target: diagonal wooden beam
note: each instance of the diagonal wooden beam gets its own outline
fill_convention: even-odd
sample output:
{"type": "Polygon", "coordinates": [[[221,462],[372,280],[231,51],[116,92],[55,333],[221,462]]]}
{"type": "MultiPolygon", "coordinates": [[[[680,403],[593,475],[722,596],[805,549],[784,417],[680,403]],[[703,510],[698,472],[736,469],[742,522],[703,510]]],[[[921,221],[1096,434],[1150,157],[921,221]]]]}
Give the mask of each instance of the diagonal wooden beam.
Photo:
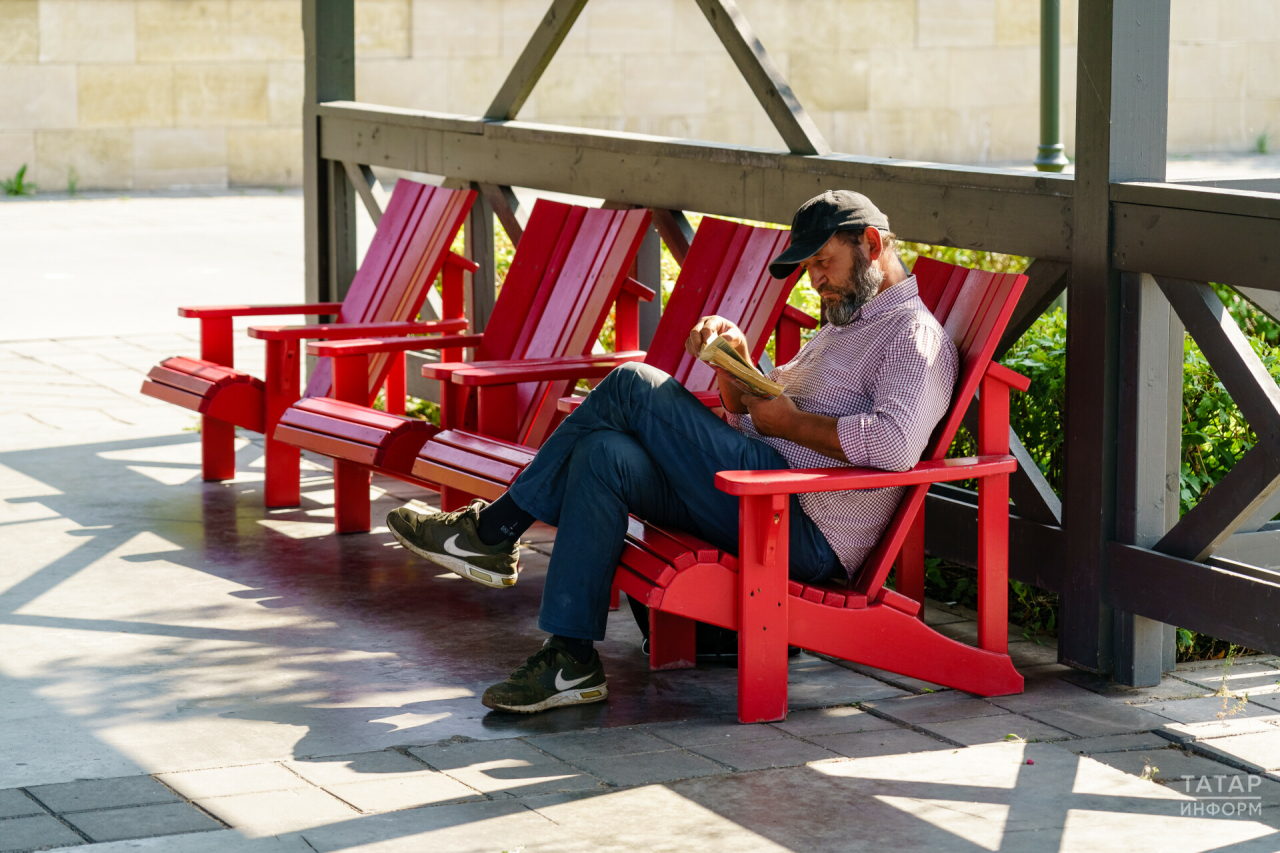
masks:
{"type": "Polygon", "coordinates": [[[512,188],[504,185],[481,183],[479,189],[492,208],[514,246],[518,246],[530,212],[528,208],[522,207],[512,188]]]}
{"type": "Polygon", "coordinates": [[[1164,277],[1155,277],[1161,289],[1209,362],[1215,373],[1260,439],[1268,432],[1280,433],[1280,388],[1275,381],[1215,292],[1205,284],[1164,277]]]}
{"type": "Polygon", "coordinates": [[[831,153],[831,149],[767,53],[748,22],[733,0],[697,0],[698,5],[791,152],[806,155],[823,155],[831,153]]]}
{"type": "Polygon", "coordinates": [[[382,211],[372,192],[376,179],[369,166],[349,161],[343,161],[344,168],[352,184],[357,191],[369,214],[375,226],[379,225],[382,215],[382,211]]]}
{"type": "Polygon", "coordinates": [[[1273,320],[1280,322],[1280,292],[1253,288],[1239,287],[1235,289],[1273,320]]]}
{"type": "Polygon", "coordinates": [[[532,35],[485,114],[487,119],[502,120],[514,119],[547,67],[588,0],[554,0],[532,35]]]}
{"type": "Polygon", "coordinates": [[[1025,272],[1029,279],[997,348],[994,358],[999,359],[1026,333],[1039,317],[1043,315],[1065,289],[1070,281],[1071,264],[1041,259],[1035,259],[1025,272]]]}
{"type": "MultiPolygon", "coordinates": [[[[1010,496],[1020,516],[1036,523],[1053,526],[1061,526],[1062,504],[1033,458],[1012,427],[1009,430],[1010,452],[1017,460],[1018,468],[1010,477],[1010,496]]],[[[976,436],[978,432],[978,408],[976,398],[965,413],[964,424],[971,434],[976,436]]]]}
{"type": "Polygon", "coordinates": [[[695,234],[695,230],[682,211],[655,207],[652,211],[654,225],[662,240],[667,246],[677,263],[683,267],[690,246],[695,234]]]}

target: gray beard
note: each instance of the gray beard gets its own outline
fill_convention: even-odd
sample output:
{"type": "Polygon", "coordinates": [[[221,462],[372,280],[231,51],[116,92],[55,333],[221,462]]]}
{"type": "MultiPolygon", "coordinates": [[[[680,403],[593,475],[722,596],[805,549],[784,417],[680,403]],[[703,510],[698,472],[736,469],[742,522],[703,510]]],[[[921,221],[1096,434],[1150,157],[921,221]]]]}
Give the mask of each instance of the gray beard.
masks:
{"type": "Polygon", "coordinates": [[[858,252],[855,255],[855,267],[849,278],[840,289],[839,300],[826,304],[826,321],[837,326],[845,326],[853,320],[860,308],[876,296],[884,278],[884,272],[873,265],[858,252]]]}

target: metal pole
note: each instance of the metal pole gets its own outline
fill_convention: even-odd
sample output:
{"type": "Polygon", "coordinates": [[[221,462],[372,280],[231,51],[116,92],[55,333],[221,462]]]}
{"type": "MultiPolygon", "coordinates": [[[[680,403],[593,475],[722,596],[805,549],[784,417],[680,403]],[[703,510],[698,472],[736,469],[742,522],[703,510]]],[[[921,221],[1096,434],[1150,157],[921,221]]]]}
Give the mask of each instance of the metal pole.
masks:
{"type": "Polygon", "coordinates": [[[1059,81],[1060,51],[1060,0],[1041,0],[1040,142],[1034,164],[1038,171],[1061,172],[1068,162],[1061,139],[1060,124],[1059,81]]]}

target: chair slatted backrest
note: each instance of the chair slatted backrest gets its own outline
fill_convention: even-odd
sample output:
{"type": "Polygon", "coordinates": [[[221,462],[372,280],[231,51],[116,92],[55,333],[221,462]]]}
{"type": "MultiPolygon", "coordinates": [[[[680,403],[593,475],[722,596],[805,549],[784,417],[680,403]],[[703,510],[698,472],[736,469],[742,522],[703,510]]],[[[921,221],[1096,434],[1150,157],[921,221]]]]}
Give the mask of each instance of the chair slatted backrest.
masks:
{"type": "MultiPolygon", "coordinates": [[[[652,218],[648,210],[610,210],[587,208],[539,199],[534,207],[477,352],[475,360],[540,358],[589,354],[618,295],[652,218]]],[[[518,384],[517,388],[518,442],[538,447],[557,423],[556,400],[569,392],[570,380],[518,384]]]]}
{"type": "MultiPolygon", "coordinates": [[[[951,406],[934,432],[923,458],[933,461],[944,458],[978,388],[1027,281],[1026,275],[992,273],[943,263],[926,257],[919,257],[913,270],[922,300],[940,322],[957,347],[960,364],[959,375],[951,406]]],[[[872,601],[880,592],[911,525],[924,503],[928,485],[909,486],[898,509],[876,547],[869,556],[854,581],[854,589],[872,601]]]]}
{"type": "Polygon", "coordinates": [[[716,314],[737,323],[752,346],[753,361],[761,356],[785,306],[785,301],[800,275],[799,271],[784,280],[774,279],[768,272],[768,263],[788,245],[790,231],[741,224],[706,216],[700,223],[644,361],[667,372],[692,391],[711,390],[715,385],[715,371],[685,351],[684,344],[693,325],[703,316],[716,314]]]}
{"type": "MultiPolygon", "coordinates": [[[[345,297],[338,319],[339,323],[412,321],[417,315],[443,265],[455,237],[475,198],[475,191],[451,190],[400,179],[396,184],[373,239],[345,297]]],[[[310,397],[328,395],[332,383],[331,360],[323,357],[317,365],[304,395],[310,397]]],[[[390,355],[380,354],[370,359],[370,404],[385,381],[390,362],[390,355]]]]}

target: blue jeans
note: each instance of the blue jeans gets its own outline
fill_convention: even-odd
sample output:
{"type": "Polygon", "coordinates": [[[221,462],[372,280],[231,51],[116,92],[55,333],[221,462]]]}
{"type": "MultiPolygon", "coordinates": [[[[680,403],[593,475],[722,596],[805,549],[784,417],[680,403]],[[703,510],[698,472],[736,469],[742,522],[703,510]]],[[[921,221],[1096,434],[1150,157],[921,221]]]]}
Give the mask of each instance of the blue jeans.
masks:
{"type": "MultiPolygon", "coordinates": [[[[628,512],[649,522],[689,532],[727,553],[738,553],[739,499],[715,488],[714,475],[721,470],[787,469],[784,458],[764,442],[739,434],[663,371],[636,362],[615,369],[555,431],[508,491],[519,507],[558,530],[546,578],[539,618],[540,629],[571,638],[598,640],[604,639],[612,579],[626,538],[628,512]]],[[[825,581],[840,569],[839,560],[819,530],[792,495],[790,518],[790,577],[805,582],[825,581]]]]}

